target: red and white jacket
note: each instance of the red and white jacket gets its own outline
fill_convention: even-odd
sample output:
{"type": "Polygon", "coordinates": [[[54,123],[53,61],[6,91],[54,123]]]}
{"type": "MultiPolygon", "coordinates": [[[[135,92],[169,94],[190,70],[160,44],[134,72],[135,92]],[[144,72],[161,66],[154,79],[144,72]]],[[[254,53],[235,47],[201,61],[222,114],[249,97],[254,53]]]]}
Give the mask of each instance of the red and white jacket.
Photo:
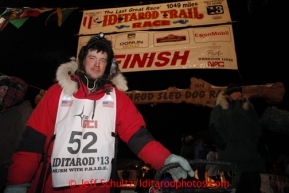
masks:
{"type": "MultiPolygon", "coordinates": [[[[27,123],[24,138],[18,149],[14,154],[12,158],[13,163],[10,167],[8,177],[8,185],[17,184],[32,183],[28,191],[35,193],[41,171],[43,162],[43,155],[47,155],[47,168],[49,167],[53,146],[53,141],[48,148],[49,141],[54,135],[54,130],[58,109],[59,99],[62,91],[68,94],[73,94],[74,98],[82,99],[97,100],[104,96],[106,88],[115,87],[116,98],[117,102],[116,111],[116,133],[128,146],[136,155],[146,163],[151,164],[154,169],[159,170],[164,164],[165,160],[171,153],[157,141],[153,138],[146,128],[144,119],[131,100],[123,91],[127,90],[126,81],[120,72],[115,77],[111,79],[112,84],[107,84],[101,89],[96,91],[96,95],[93,93],[89,93],[87,88],[81,80],[73,74],[77,68],[77,63],[73,61],[60,65],[57,71],[57,77],[58,83],[50,87],[33,112],[27,123]]],[[[71,188],[72,187],[52,188],[52,178],[50,173],[44,181],[44,193],[57,192],[97,192],[108,193],[110,189],[108,187],[98,186],[84,187],[78,186],[71,188]]]]}

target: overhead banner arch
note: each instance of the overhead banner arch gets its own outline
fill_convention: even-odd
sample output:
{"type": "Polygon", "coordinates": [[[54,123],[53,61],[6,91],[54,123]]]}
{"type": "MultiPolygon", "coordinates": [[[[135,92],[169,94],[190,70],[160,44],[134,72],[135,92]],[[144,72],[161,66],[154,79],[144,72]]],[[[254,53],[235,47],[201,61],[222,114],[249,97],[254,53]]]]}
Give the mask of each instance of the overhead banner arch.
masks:
{"type": "MultiPolygon", "coordinates": [[[[229,24],[225,25],[219,25],[215,26],[190,28],[168,31],[144,31],[126,32],[115,34],[108,34],[104,37],[112,41],[114,53],[120,68],[121,72],[133,72],[140,71],[163,70],[188,69],[223,69],[236,70],[238,69],[232,25],[229,24]]],[[[78,44],[77,53],[87,42],[91,36],[80,36],[78,44]]]]}
{"type": "MultiPolygon", "coordinates": [[[[217,97],[220,92],[224,92],[228,86],[216,86],[209,83],[203,80],[193,77],[190,80],[191,83],[189,87],[185,89],[181,89],[176,87],[170,87],[164,90],[152,91],[147,91],[133,90],[124,93],[132,100],[134,104],[140,105],[142,104],[175,103],[184,103],[193,104],[199,106],[209,107],[213,108],[216,104],[217,97]]],[[[283,82],[276,82],[262,85],[247,85],[243,86],[243,92],[246,97],[251,98],[264,98],[268,104],[276,104],[281,103],[283,99],[285,94],[285,88],[283,82]]],[[[37,105],[41,99],[45,94],[47,90],[41,90],[34,100],[37,105]]]]}
{"type": "MultiPolygon", "coordinates": [[[[216,104],[217,98],[220,92],[224,92],[228,86],[216,86],[209,83],[203,80],[192,77],[190,87],[186,89],[180,89],[176,87],[170,87],[165,90],[155,91],[141,91],[135,90],[127,92],[126,93],[131,99],[135,104],[143,104],[166,103],[186,103],[203,106],[209,107],[213,108],[216,104]]],[[[252,98],[264,98],[268,104],[276,104],[280,103],[283,99],[285,94],[285,88],[282,82],[277,82],[268,84],[260,85],[247,85],[243,86],[243,93],[245,97],[252,98]]]]}
{"type": "Polygon", "coordinates": [[[231,19],[227,2],[226,0],[192,0],[188,1],[184,1],[156,4],[134,6],[126,7],[110,8],[90,10],[84,10],[79,32],[80,35],[85,35],[96,34],[100,32],[107,33],[150,30],[174,28],[181,28],[194,26],[211,25],[225,23],[230,23],[231,19]]]}

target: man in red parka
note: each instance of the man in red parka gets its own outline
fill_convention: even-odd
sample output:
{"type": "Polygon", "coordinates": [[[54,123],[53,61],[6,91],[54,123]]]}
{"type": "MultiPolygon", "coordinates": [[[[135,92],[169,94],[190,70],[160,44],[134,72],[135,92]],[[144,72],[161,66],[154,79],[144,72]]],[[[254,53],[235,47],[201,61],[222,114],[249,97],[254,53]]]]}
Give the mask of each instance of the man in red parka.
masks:
{"type": "Polygon", "coordinates": [[[12,159],[13,163],[10,168],[8,176],[8,182],[5,192],[43,192],[47,193],[54,192],[95,192],[108,193],[112,187],[111,179],[116,151],[115,147],[116,135],[120,137],[136,155],[146,163],[151,164],[154,169],[158,170],[164,165],[172,163],[179,163],[180,167],[169,170],[174,179],[186,178],[188,174],[193,177],[194,173],[189,164],[184,158],[170,153],[167,149],[154,139],[147,129],[142,116],[133,103],[124,92],[128,89],[125,79],[119,70],[112,48],[111,42],[104,38],[104,34],[100,33],[99,35],[92,37],[80,51],[78,57],[78,62],[73,60],[60,66],[57,71],[56,76],[58,83],[50,87],[35,109],[27,124],[23,139],[12,159]]]}

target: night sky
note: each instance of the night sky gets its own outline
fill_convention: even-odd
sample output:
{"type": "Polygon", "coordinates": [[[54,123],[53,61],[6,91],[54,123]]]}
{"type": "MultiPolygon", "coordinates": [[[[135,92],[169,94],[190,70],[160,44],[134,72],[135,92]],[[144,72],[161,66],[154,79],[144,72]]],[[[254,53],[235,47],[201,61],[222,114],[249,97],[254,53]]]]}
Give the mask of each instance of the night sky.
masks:
{"type": "MultiPolygon", "coordinates": [[[[287,73],[287,46],[288,38],[284,23],[288,22],[285,18],[284,6],[277,1],[253,0],[249,7],[246,0],[228,0],[231,15],[234,37],[239,70],[197,70],[193,69],[137,72],[123,73],[128,81],[129,91],[134,90],[150,91],[161,90],[174,86],[180,89],[184,89],[190,87],[190,78],[194,77],[202,79],[215,86],[226,86],[229,82],[234,81],[244,85],[263,85],[269,83],[282,82],[287,92],[289,81],[287,73]]],[[[82,11],[75,10],[59,28],[56,21],[50,21],[45,26],[45,20],[51,12],[41,14],[36,18],[31,17],[19,30],[10,24],[0,33],[0,49],[1,53],[0,72],[7,75],[17,76],[25,80],[30,86],[26,97],[33,103],[35,96],[39,93],[39,89],[48,89],[53,83],[57,67],[69,57],[76,54],[78,39],[77,35],[82,17],[82,11]]],[[[154,136],[172,152],[178,154],[181,146],[180,138],[182,133],[187,132],[197,133],[203,137],[209,142],[208,131],[208,124],[211,108],[182,103],[176,104],[136,105],[143,115],[149,129],[154,136]]],[[[71,1],[64,3],[57,1],[18,1],[0,0],[1,13],[8,7],[59,7],[76,7],[91,9],[103,7],[127,6],[140,5],[137,1],[127,1],[127,4],[123,4],[118,1],[104,1],[103,6],[99,1],[71,1]],[[94,2],[98,3],[96,7],[94,2]]],[[[276,155],[280,152],[285,152],[289,142],[288,137],[281,134],[264,131],[265,140],[271,152],[276,155]]],[[[250,99],[260,116],[267,107],[273,104],[267,104],[264,98],[250,99]]],[[[274,104],[277,108],[289,111],[289,98],[286,92],[283,101],[278,104],[274,104]]],[[[134,157],[125,145],[121,144],[119,156],[128,157],[134,157]]],[[[164,3],[164,1],[155,1],[155,3],[164,3]]]]}

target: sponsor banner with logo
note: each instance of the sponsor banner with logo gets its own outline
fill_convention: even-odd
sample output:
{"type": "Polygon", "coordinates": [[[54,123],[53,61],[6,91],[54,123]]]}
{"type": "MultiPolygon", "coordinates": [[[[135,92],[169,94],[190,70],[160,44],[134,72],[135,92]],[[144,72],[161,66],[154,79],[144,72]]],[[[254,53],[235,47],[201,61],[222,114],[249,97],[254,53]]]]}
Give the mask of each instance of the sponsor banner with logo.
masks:
{"type": "MultiPolygon", "coordinates": [[[[231,25],[218,25],[218,26],[190,28],[180,30],[166,31],[151,31],[146,32],[142,31],[121,33],[113,35],[105,35],[107,39],[112,41],[115,57],[122,72],[146,71],[155,70],[182,69],[230,69],[234,70],[238,69],[233,32],[231,25]]],[[[85,45],[91,36],[81,36],[79,38],[77,54],[81,47],[85,45]]]]}
{"type": "Polygon", "coordinates": [[[206,25],[218,24],[231,22],[231,18],[226,0],[191,0],[189,1],[185,1],[157,4],[144,5],[128,7],[110,8],[84,11],[80,27],[79,34],[84,35],[95,34],[101,32],[106,33],[110,33],[130,31],[152,30],[159,29],[182,27],[206,25]]]}

